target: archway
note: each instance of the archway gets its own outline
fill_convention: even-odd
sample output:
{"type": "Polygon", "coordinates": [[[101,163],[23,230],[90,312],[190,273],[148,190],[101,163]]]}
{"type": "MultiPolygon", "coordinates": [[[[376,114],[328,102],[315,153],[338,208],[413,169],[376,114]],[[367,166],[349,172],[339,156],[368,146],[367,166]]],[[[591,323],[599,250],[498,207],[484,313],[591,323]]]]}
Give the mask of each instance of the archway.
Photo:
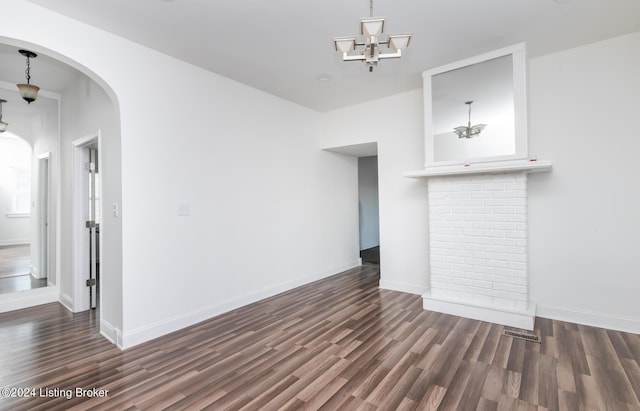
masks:
{"type": "MultiPolygon", "coordinates": [[[[50,286],[42,290],[31,290],[6,298],[0,294],[0,312],[56,301],[75,312],[83,309],[81,292],[86,290],[76,286],[84,274],[73,272],[81,269],[74,262],[75,255],[82,251],[76,248],[73,229],[77,212],[73,205],[73,141],[92,133],[99,133],[103,138],[105,167],[113,170],[105,184],[105,200],[112,204],[121,203],[120,162],[120,128],[118,104],[113,92],[99,76],[69,58],[54,51],[13,39],[0,37],[0,54],[3,62],[0,66],[0,93],[16,93],[14,85],[24,79],[24,61],[16,51],[22,47],[38,53],[37,61],[32,62],[32,71],[37,68],[39,74],[37,81],[41,89],[38,100],[28,105],[18,97],[13,99],[11,105],[31,114],[39,105],[53,102],[57,113],[43,116],[35,121],[26,119],[30,114],[11,113],[5,108],[5,121],[9,122],[12,130],[23,130],[30,135],[35,163],[32,175],[33,215],[37,216],[32,224],[32,231],[37,233],[40,228],[33,225],[46,220],[49,233],[39,234],[47,237],[51,246],[46,252],[41,248],[32,253],[34,259],[48,259],[50,286]],[[48,212],[39,209],[45,193],[48,199],[48,212]],[[41,191],[43,180],[50,183],[46,190],[41,191]]],[[[102,333],[115,341],[114,330],[122,327],[121,266],[121,223],[119,219],[110,219],[105,230],[110,236],[99,244],[107,249],[102,254],[101,271],[109,283],[103,290],[98,321],[102,333]]],[[[47,244],[45,240],[33,238],[33,244],[47,244]]]]}

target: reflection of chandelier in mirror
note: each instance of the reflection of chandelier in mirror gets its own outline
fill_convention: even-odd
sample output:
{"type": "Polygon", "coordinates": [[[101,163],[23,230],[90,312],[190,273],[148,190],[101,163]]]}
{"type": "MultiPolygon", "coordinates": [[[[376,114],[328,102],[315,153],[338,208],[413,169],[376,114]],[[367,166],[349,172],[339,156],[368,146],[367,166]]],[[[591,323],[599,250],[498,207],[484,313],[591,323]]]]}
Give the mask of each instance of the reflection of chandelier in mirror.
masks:
{"type": "Polygon", "coordinates": [[[26,69],[25,71],[27,83],[25,84],[17,84],[17,86],[23,99],[30,104],[32,102],[36,100],[39,87],[34,85],[30,84],[30,59],[37,57],[36,53],[26,50],[19,50],[19,53],[26,57],[26,69]]]}
{"type": "Polygon", "coordinates": [[[360,19],[360,33],[365,36],[364,42],[356,42],[356,36],[344,37],[337,37],[333,38],[336,51],[343,52],[343,61],[364,61],[371,72],[380,59],[393,58],[400,58],[402,54],[402,49],[407,48],[412,35],[410,34],[400,34],[388,35],[386,41],[380,41],[379,37],[384,31],[384,17],[373,17],[373,0],[370,0],[370,17],[360,19]],[[380,53],[380,45],[385,45],[394,52],[380,53]]]}
{"type": "Polygon", "coordinates": [[[9,123],[2,121],[2,104],[7,102],[6,100],[2,99],[0,99],[0,133],[5,132],[9,123]]]}
{"type": "Polygon", "coordinates": [[[470,121],[471,115],[471,105],[474,101],[468,101],[464,103],[468,106],[468,126],[463,126],[455,127],[454,131],[458,136],[460,138],[465,138],[469,139],[479,134],[486,126],[486,124],[479,124],[472,126],[470,121]]]}

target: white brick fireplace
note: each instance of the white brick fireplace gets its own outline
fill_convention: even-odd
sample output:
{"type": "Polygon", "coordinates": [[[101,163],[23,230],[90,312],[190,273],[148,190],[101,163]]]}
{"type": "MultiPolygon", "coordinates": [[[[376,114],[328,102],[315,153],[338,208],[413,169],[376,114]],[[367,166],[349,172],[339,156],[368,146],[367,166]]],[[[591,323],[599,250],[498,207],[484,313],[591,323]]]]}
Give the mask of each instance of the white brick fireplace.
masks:
{"type": "Polygon", "coordinates": [[[425,309],[532,330],[535,318],[535,303],[529,300],[528,282],[527,221],[527,176],[529,172],[546,171],[551,170],[551,163],[526,160],[497,165],[493,164],[482,164],[454,166],[408,173],[409,177],[427,178],[429,203],[427,212],[429,216],[430,260],[429,290],[423,296],[423,305],[425,309]]]}

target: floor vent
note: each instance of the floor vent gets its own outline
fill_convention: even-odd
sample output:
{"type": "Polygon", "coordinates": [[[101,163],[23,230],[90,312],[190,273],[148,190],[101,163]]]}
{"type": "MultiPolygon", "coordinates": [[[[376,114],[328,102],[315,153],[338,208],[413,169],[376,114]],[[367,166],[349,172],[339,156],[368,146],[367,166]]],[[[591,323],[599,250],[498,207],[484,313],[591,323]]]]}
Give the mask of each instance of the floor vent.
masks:
{"type": "Polygon", "coordinates": [[[514,338],[521,339],[532,342],[541,343],[540,338],[538,335],[524,333],[522,332],[513,331],[509,330],[504,330],[503,333],[504,336],[509,336],[514,338]]]}

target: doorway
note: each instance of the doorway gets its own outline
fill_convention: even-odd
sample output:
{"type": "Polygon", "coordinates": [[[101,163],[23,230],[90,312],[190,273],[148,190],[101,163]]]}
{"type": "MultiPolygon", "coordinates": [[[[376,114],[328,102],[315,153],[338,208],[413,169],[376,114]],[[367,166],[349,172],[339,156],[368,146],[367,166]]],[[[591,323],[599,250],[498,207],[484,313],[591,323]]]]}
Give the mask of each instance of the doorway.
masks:
{"type": "Polygon", "coordinates": [[[358,188],[360,255],[363,265],[380,265],[380,260],[379,209],[378,176],[378,156],[358,157],[358,188]]]}
{"type": "Polygon", "coordinates": [[[77,312],[100,308],[100,225],[102,217],[101,196],[101,166],[99,145],[100,141],[99,133],[72,142],[74,149],[74,187],[73,191],[74,201],[73,215],[74,226],[74,296],[73,311],[77,312]]]}
{"type": "Polygon", "coordinates": [[[379,211],[378,168],[378,146],[376,141],[356,144],[323,148],[325,150],[349,156],[356,157],[358,173],[358,199],[359,221],[359,256],[363,265],[381,265],[380,252],[379,211]]]}

